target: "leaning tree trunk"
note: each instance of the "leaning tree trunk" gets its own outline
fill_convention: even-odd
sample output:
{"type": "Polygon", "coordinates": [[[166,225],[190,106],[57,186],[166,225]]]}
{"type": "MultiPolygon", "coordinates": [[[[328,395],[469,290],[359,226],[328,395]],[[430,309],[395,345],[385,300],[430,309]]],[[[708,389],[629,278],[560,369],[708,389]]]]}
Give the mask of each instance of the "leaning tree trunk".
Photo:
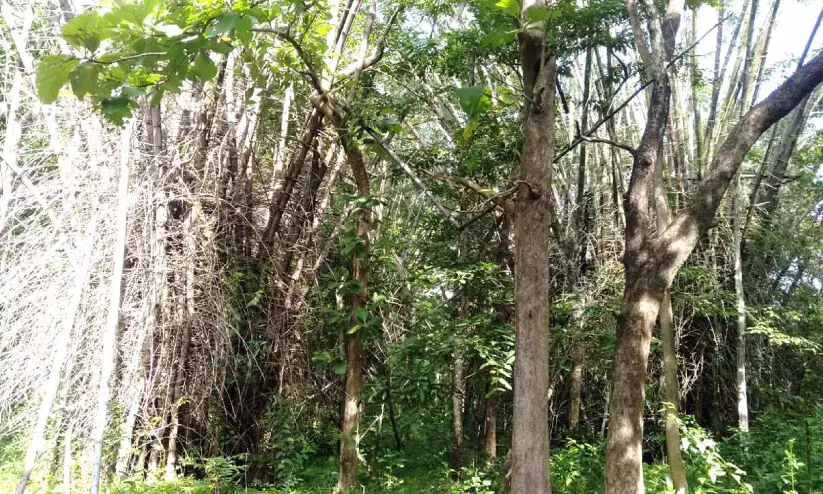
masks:
{"type": "MultiPolygon", "coordinates": [[[[514,213],[515,299],[515,326],[514,417],[512,444],[512,492],[516,494],[543,494],[551,492],[549,463],[550,447],[548,408],[549,381],[550,235],[550,211],[552,168],[554,154],[556,61],[554,53],[545,51],[545,24],[530,22],[530,27],[520,33],[520,52],[523,74],[525,106],[523,130],[524,140],[517,178],[518,190],[514,213]]],[[[527,0],[522,3],[522,20],[526,23],[528,8],[545,4],[538,0],[527,0]]]]}
{"type": "Polygon", "coordinates": [[[642,472],[642,443],[646,372],[651,332],[665,292],[679,269],[685,262],[701,238],[711,227],[720,202],[746,154],[759,137],[778,120],[787,114],[823,80],[823,52],[787,80],[762,102],[751,109],[732,130],[715,155],[688,206],[682,209],[666,229],[653,238],[648,235],[648,212],[649,174],[654,156],[649,151],[650,133],[665,129],[659,118],[668,103],[668,98],[660,99],[660,78],[656,82],[649,110],[649,123],[636,153],[627,206],[627,235],[625,255],[626,283],[623,303],[618,320],[614,366],[614,387],[610,408],[611,422],[607,447],[606,470],[606,494],[636,494],[644,492],[642,472]]]}

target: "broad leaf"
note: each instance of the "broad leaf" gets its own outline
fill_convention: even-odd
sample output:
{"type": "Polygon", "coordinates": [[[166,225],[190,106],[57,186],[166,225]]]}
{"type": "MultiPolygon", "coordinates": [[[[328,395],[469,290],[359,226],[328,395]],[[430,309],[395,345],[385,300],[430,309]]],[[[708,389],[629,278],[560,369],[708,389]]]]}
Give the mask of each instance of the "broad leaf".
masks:
{"type": "Polygon", "coordinates": [[[65,24],[61,29],[62,37],[71,45],[76,48],[84,47],[93,53],[99,46],[101,41],[104,37],[102,28],[103,20],[97,12],[90,12],[75,16],[65,24]]]}
{"type": "Polygon", "coordinates": [[[505,11],[511,15],[515,18],[520,18],[520,4],[518,0],[500,0],[495,3],[495,7],[505,11]]]}
{"type": "Polygon", "coordinates": [[[460,88],[455,91],[458,97],[461,108],[468,116],[468,120],[462,136],[466,139],[470,137],[479,125],[479,119],[488,111],[491,106],[491,102],[492,92],[490,88],[484,85],[476,85],[478,86],[460,88]]]}
{"type": "Polygon", "coordinates": [[[98,78],[101,68],[98,64],[90,62],[83,62],[75,67],[71,72],[69,77],[72,90],[78,99],[82,99],[87,94],[94,94],[98,86],[98,78]]]}
{"type": "Polygon", "coordinates": [[[526,17],[529,22],[543,22],[548,20],[553,17],[554,12],[547,6],[534,5],[527,8],[525,13],[526,17]]]}
{"type": "Polygon", "coordinates": [[[207,29],[206,34],[207,37],[216,37],[229,32],[234,29],[240,17],[237,13],[229,12],[218,17],[216,21],[207,29]]]}
{"type": "Polygon", "coordinates": [[[192,69],[193,74],[201,81],[207,81],[212,79],[217,73],[217,67],[206,53],[200,52],[196,57],[192,69]]]}
{"type": "Polygon", "coordinates": [[[133,103],[131,99],[123,96],[103,99],[101,102],[101,111],[108,120],[117,125],[122,125],[124,118],[131,116],[132,112],[131,107],[133,103]]]}
{"type": "Polygon", "coordinates": [[[42,103],[47,104],[53,103],[57,98],[61,87],[66,83],[73,68],[78,64],[78,60],[74,56],[68,55],[46,55],[41,60],[37,68],[35,81],[38,94],[42,103]]]}

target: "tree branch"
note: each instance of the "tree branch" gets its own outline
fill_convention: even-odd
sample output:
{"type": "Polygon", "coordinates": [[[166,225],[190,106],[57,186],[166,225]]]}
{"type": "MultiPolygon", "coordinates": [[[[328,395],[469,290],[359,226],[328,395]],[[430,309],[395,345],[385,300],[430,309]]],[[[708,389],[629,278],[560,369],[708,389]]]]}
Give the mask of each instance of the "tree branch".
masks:
{"type": "Polygon", "coordinates": [[[677,215],[669,226],[654,242],[659,250],[663,280],[670,282],[679,267],[684,263],[702,235],[710,228],[721,200],[747,153],[761,135],[772,125],[791,111],[804,98],[823,82],[823,51],[807,64],[799,69],[764,100],[749,110],[729,134],[715,155],[690,204],[677,215]]]}
{"type": "Polygon", "coordinates": [[[423,193],[426,197],[449,221],[454,227],[459,228],[460,224],[446,208],[441,204],[437,200],[432,193],[407,164],[400,159],[382,140],[378,134],[374,130],[366,126],[364,128],[378,146],[412,181],[423,193]]]}
{"type": "MultiPolygon", "coordinates": [[[[650,80],[638,87],[630,96],[614,109],[600,119],[581,135],[577,137],[565,148],[557,153],[553,162],[556,163],[581,143],[585,141],[581,138],[590,136],[595,132],[605,123],[611,119],[629,104],[633,99],[654,82],[650,80]]],[[[706,37],[724,21],[728,16],[726,16],[716,23],[713,27],[708,30],[698,39],[671,59],[665,67],[667,69],[692,50],[706,37]]]]}
{"type": "Polygon", "coordinates": [[[635,148],[628,145],[616,142],[611,140],[595,137],[580,136],[578,137],[584,141],[594,143],[601,143],[608,144],[615,147],[625,150],[633,156],[636,152],[635,148]]]}
{"type": "Polygon", "coordinates": [[[317,91],[322,92],[320,80],[315,69],[310,59],[301,46],[298,41],[287,32],[283,30],[268,28],[255,28],[251,30],[253,32],[273,34],[283,40],[289,43],[294,49],[298,56],[306,67],[307,71],[302,71],[300,72],[308,76],[313,87],[317,91]]]}
{"type": "Polygon", "coordinates": [[[399,8],[394,11],[389,19],[386,27],[374,51],[371,55],[353,63],[344,68],[340,73],[340,77],[349,77],[369,68],[382,59],[385,49],[385,43],[387,36],[397,17],[400,10],[399,8]]]}

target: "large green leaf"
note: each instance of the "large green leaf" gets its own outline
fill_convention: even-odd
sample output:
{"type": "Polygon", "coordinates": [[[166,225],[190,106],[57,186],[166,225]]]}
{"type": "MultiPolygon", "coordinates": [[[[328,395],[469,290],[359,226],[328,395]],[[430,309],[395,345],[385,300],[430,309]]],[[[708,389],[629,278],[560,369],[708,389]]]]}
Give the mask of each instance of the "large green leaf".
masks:
{"type": "Polygon", "coordinates": [[[192,70],[193,74],[202,81],[207,81],[212,79],[217,73],[217,67],[206,53],[201,52],[196,55],[192,70]]]}
{"type": "Polygon", "coordinates": [[[35,80],[36,88],[41,102],[48,104],[53,103],[57,98],[61,87],[66,83],[73,68],[78,64],[78,60],[74,56],[68,55],[46,55],[41,60],[37,68],[35,80]]]}
{"type": "Polygon", "coordinates": [[[554,11],[547,6],[538,5],[534,5],[527,8],[525,14],[528,21],[533,22],[540,22],[547,21],[555,15],[559,15],[559,12],[554,11]]]}
{"type": "Polygon", "coordinates": [[[518,0],[500,0],[495,3],[495,7],[505,11],[511,15],[515,18],[520,18],[520,4],[518,0]]]}
{"type": "Polygon", "coordinates": [[[462,110],[467,114],[468,118],[466,127],[464,128],[463,137],[467,139],[471,136],[478,126],[480,118],[488,111],[491,106],[492,99],[492,92],[490,88],[484,85],[478,85],[474,86],[455,89],[462,110]]]}
{"type": "Polygon", "coordinates": [[[234,29],[240,17],[236,12],[229,12],[219,16],[215,22],[207,29],[206,34],[207,37],[216,37],[229,32],[234,29]]]}
{"type": "Polygon", "coordinates": [[[117,125],[122,125],[124,118],[131,116],[132,110],[131,108],[133,101],[129,98],[122,96],[103,99],[101,102],[101,110],[105,117],[113,123],[117,125]]]}
{"type": "Polygon", "coordinates": [[[75,67],[71,72],[69,77],[72,90],[77,98],[81,99],[87,94],[94,94],[98,86],[98,78],[101,68],[98,64],[91,62],[83,62],[75,67]]]}
{"type": "Polygon", "coordinates": [[[88,12],[74,17],[61,27],[62,37],[71,45],[76,48],[84,47],[93,53],[99,47],[101,40],[105,37],[102,28],[103,24],[103,20],[97,12],[88,12]]]}

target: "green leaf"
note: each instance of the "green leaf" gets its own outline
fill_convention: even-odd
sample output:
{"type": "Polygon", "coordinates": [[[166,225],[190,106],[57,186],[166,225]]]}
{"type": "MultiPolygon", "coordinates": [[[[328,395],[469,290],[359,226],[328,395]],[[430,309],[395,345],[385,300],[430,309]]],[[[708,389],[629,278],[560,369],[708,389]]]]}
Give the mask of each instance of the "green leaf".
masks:
{"type": "Polygon", "coordinates": [[[362,325],[358,324],[353,326],[347,330],[347,334],[352,334],[360,330],[361,326],[362,325]]]}
{"type": "Polygon", "coordinates": [[[500,27],[487,34],[486,38],[493,49],[511,43],[515,40],[518,31],[509,27],[500,27]]]}
{"type": "Polygon", "coordinates": [[[491,105],[491,99],[492,93],[490,88],[484,85],[475,85],[477,86],[459,88],[454,91],[458,97],[461,109],[471,118],[478,117],[487,111],[491,105]]]}
{"type": "Polygon", "coordinates": [[[208,28],[206,32],[206,37],[216,37],[229,32],[234,29],[240,17],[237,13],[229,12],[218,17],[215,23],[208,28]]]}
{"type": "Polygon", "coordinates": [[[518,19],[520,15],[520,4],[518,0],[500,0],[495,3],[495,7],[505,11],[511,15],[515,18],[518,19]]]}
{"type": "Polygon", "coordinates": [[[68,55],[46,55],[41,60],[36,71],[35,84],[41,102],[45,104],[52,104],[57,98],[61,87],[66,83],[73,68],[78,64],[78,60],[74,56],[68,55]]]}
{"type": "Polygon", "coordinates": [[[61,31],[62,37],[72,46],[76,48],[84,47],[93,53],[99,46],[101,41],[105,36],[101,27],[103,23],[101,18],[97,12],[88,12],[74,17],[61,27],[61,31]]]}
{"type": "Polygon", "coordinates": [[[383,131],[398,133],[402,131],[403,127],[401,122],[395,118],[390,116],[379,118],[379,120],[375,123],[377,128],[383,131]]]}
{"type": "Polygon", "coordinates": [[[542,22],[546,21],[550,19],[554,16],[554,11],[547,6],[538,5],[534,5],[527,8],[525,13],[526,17],[529,22],[542,22]]]}
{"type": "Polygon", "coordinates": [[[458,97],[461,108],[468,115],[468,120],[465,128],[463,134],[464,139],[468,139],[473,133],[479,125],[479,119],[488,111],[491,106],[491,102],[492,92],[490,88],[483,85],[476,85],[478,86],[460,88],[455,91],[458,97]]]}
{"type": "Polygon", "coordinates": [[[101,111],[108,120],[117,125],[122,125],[124,119],[132,115],[131,106],[133,102],[130,98],[122,96],[103,99],[101,102],[101,111]]]}
{"type": "Polygon", "coordinates": [[[252,19],[247,16],[242,16],[237,19],[236,24],[234,28],[234,32],[237,39],[244,44],[250,43],[252,32],[251,33],[252,26],[252,19]]]}
{"type": "Polygon", "coordinates": [[[345,374],[346,370],[346,364],[343,360],[339,360],[334,363],[332,368],[335,375],[341,375],[345,374]]]}
{"type": "Polygon", "coordinates": [[[196,57],[192,68],[195,76],[202,81],[207,81],[212,79],[217,73],[217,67],[206,53],[200,52],[196,57]]]}
{"type": "Polygon", "coordinates": [[[98,86],[98,78],[101,68],[98,64],[90,62],[83,62],[75,67],[71,72],[69,77],[72,90],[78,99],[83,99],[86,94],[94,94],[98,86]]]}
{"type": "Polygon", "coordinates": [[[368,317],[369,313],[368,309],[364,307],[357,307],[354,311],[354,313],[357,319],[364,323],[365,323],[368,317]]]}

